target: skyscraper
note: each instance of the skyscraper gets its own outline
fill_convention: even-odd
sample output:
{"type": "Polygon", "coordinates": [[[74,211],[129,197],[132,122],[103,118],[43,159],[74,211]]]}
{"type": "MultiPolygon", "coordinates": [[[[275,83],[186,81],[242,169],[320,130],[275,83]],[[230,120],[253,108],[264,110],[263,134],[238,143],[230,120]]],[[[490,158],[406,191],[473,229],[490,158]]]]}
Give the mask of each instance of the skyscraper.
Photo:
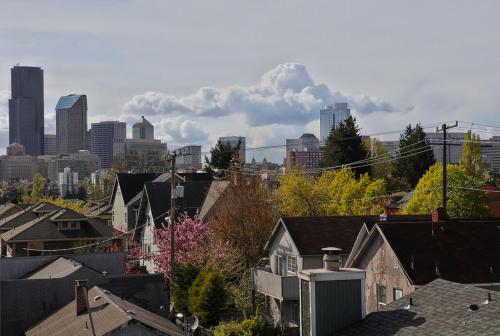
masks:
{"type": "Polygon", "coordinates": [[[91,124],[91,152],[98,155],[101,160],[101,168],[111,168],[113,161],[113,145],[116,139],[126,139],[126,122],[110,121],[104,121],[106,122],[94,123],[91,124]]]}
{"type": "Polygon", "coordinates": [[[140,120],[133,125],[132,130],[132,138],[134,139],[153,140],[154,138],[154,126],[147,120],[146,120],[143,115],[140,120]]]}
{"type": "Polygon", "coordinates": [[[57,150],[56,135],[54,134],[44,134],[44,155],[55,155],[57,154],[57,150]]]}
{"type": "Polygon", "coordinates": [[[332,129],[337,127],[339,124],[350,116],[350,109],[347,103],[337,103],[333,106],[329,105],[320,110],[320,141],[323,145],[325,143],[332,129]]]}
{"type": "Polygon", "coordinates": [[[17,142],[25,146],[26,154],[34,156],[42,155],[44,150],[44,90],[43,71],[40,67],[18,66],[14,66],[11,70],[11,99],[9,99],[9,143],[17,142]]]}
{"type": "Polygon", "coordinates": [[[75,153],[81,150],[87,149],[87,99],[86,95],[69,94],[71,95],[61,97],[56,106],[56,134],[57,154],[66,154],[75,153]]]}

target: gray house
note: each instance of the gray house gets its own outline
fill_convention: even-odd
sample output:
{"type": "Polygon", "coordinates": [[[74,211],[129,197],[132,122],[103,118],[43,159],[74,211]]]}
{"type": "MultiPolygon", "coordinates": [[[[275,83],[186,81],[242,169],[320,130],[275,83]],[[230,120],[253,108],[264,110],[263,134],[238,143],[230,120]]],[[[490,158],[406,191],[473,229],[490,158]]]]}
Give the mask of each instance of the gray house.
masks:
{"type": "Polygon", "coordinates": [[[339,256],[340,260],[340,266],[344,266],[356,240],[358,233],[364,224],[373,222],[379,219],[379,216],[334,216],[330,217],[284,217],[279,220],[270,237],[265,247],[269,260],[269,265],[265,267],[257,267],[252,269],[253,290],[266,295],[266,313],[276,324],[280,321],[289,327],[298,327],[300,323],[299,280],[298,273],[303,270],[322,269],[323,263],[324,248],[333,246],[341,249],[339,256]]]}

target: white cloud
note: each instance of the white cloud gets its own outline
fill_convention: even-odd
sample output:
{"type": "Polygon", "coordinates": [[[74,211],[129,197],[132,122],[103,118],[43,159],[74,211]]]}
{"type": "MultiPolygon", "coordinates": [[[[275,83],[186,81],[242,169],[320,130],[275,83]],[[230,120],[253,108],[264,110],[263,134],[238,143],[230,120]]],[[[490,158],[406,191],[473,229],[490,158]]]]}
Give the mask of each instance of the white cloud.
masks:
{"type": "Polygon", "coordinates": [[[9,125],[8,116],[8,102],[10,94],[11,93],[7,90],[0,90],[0,131],[7,129],[8,129],[9,125]]]}
{"type": "Polygon", "coordinates": [[[187,120],[181,117],[176,117],[172,118],[166,118],[162,119],[155,125],[157,132],[161,135],[165,136],[168,142],[172,142],[176,144],[191,143],[199,143],[204,142],[209,139],[209,134],[202,130],[198,123],[190,120],[187,120]]]}
{"type": "Polygon", "coordinates": [[[332,91],[325,84],[315,84],[304,65],[295,63],[283,63],[263,74],[259,83],[249,86],[242,86],[236,85],[223,88],[209,87],[202,87],[192,94],[184,96],[175,96],[157,92],[148,92],[134,96],[125,103],[121,119],[128,119],[132,116],[142,115],[198,117],[218,117],[236,114],[243,114],[248,125],[252,127],[274,124],[293,125],[304,125],[317,118],[324,99],[328,102],[347,102],[351,105],[353,112],[361,115],[376,112],[385,112],[406,111],[412,108],[399,108],[379,98],[362,95],[352,95],[337,91],[332,91]]]}

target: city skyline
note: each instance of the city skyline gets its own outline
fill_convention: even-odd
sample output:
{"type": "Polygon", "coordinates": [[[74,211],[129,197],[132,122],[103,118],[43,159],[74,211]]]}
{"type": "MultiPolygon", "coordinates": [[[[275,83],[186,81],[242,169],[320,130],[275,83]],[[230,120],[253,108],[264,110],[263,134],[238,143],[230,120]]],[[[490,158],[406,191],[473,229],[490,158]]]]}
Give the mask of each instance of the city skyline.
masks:
{"type": "MultiPolygon", "coordinates": [[[[320,2],[315,6],[297,3],[293,6],[281,4],[246,4],[235,7],[223,1],[197,5],[195,12],[189,3],[176,6],[172,13],[170,4],[153,1],[147,6],[127,1],[111,1],[87,6],[81,3],[59,3],[57,13],[47,4],[28,3],[4,5],[5,13],[17,13],[29,7],[28,18],[21,23],[9,16],[0,14],[2,30],[0,37],[7,52],[0,57],[0,148],[7,146],[7,102],[10,95],[8,72],[14,64],[42,66],[45,76],[45,132],[55,134],[55,104],[61,95],[76,92],[88,95],[89,124],[107,120],[120,120],[132,125],[142,114],[155,125],[158,137],[174,148],[189,144],[202,145],[204,153],[220,136],[236,134],[248,137],[247,147],[282,144],[286,138],[295,138],[308,131],[319,135],[319,108],[327,97],[327,103],[348,102],[364,133],[374,133],[380,129],[401,129],[408,123],[440,122],[455,119],[500,125],[498,110],[500,103],[494,90],[500,83],[495,71],[500,65],[500,49],[492,42],[499,27],[494,14],[500,5],[492,1],[483,2],[481,7],[466,2],[456,7],[454,2],[426,3],[414,7],[389,0],[389,6],[379,6],[369,3],[320,2]],[[91,14],[88,18],[72,18],[72,27],[60,29],[65,22],[50,19],[75,11],[91,14]],[[140,14],[148,15],[147,27],[136,27],[125,34],[123,29],[140,14]],[[216,25],[208,25],[220,15],[227,17],[230,12],[233,19],[216,25]],[[323,22],[335,11],[336,17],[325,30],[323,22]],[[107,15],[111,12],[116,13],[113,26],[108,26],[107,15]],[[442,14],[449,12],[446,25],[442,25],[442,14]],[[236,34],[224,33],[230,24],[236,34]],[[181,20],[188,12],[193,20],[181,20]],[[265,50],[255,56],[252,50],[265,50]],[[198,55],[186,60],[185,54],[198,55]],[[472,109],[476,120],[469,120],[472,109]],[[188,42],[204,40],[200,45],[188,42]],[[304,24],[296,25],[299,16],[304,24]]],[[[270,157],[263,150],[257,158],[270,157]]]]}

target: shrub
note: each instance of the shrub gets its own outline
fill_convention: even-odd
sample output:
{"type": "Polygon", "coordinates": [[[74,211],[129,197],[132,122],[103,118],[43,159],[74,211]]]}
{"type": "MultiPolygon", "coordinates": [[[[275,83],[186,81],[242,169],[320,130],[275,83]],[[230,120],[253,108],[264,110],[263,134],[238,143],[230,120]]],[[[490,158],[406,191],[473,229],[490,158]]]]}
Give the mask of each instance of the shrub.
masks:
{"type": "Polygon", "coordinates": [[[218,326],[214,331],[214,336],[254,336],[261,335],[263,331],[264,327],[264,320],[259,316],[253,316],[255,317],[238,322],[231,322],[218,326]]]}
{"type": "Polygon", "coordinates": [[[188,307],[190,312],[199,318],[201,324],[206,327],[215,325],[219,322],[220,314],[224,309],[227,301],[227,294],[223,278],[219,270],[213,267],[209,268],[206,268],[200,272],[189,289],[188,296],[188,307]]]}
{"type": "Polygon", "coordinates": [[[172,274],[173,286],[172,300],[175,304],[175,309],[176,311],[184,313],[185,316],[189,315],[188,302],[188,296],[189,290],[199,273],[199,268],[194,265],[190,263],[175,264],[172,274]]]}

